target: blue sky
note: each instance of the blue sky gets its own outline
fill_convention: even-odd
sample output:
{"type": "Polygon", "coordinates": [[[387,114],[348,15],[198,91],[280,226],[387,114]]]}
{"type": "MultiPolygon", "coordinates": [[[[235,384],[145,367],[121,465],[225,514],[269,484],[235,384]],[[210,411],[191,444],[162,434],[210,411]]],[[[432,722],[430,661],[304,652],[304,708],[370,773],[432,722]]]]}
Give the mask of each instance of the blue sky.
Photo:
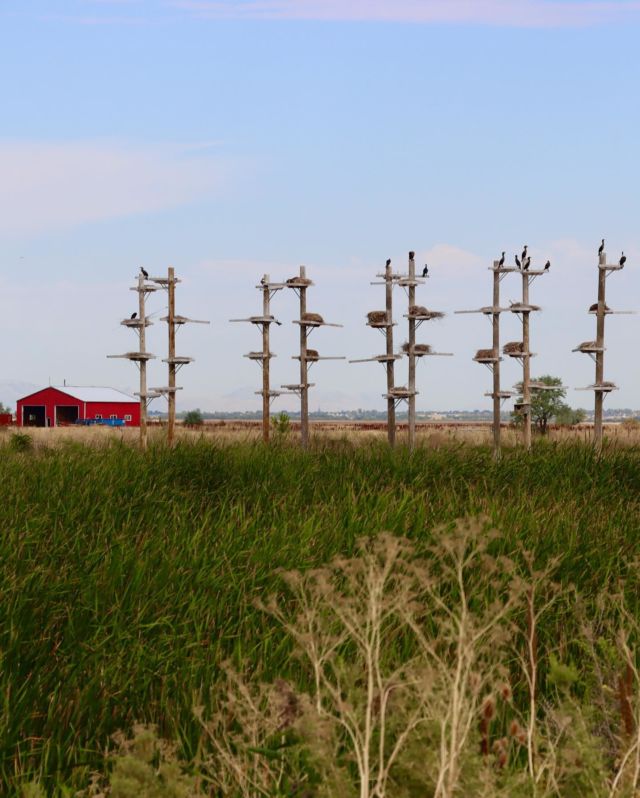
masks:
{"type": "MultiPolygon", "coordinates": [[[[596,249],[603,235],[611,259],[628,254],[628,268],[608,281],[611,307],[640,309],[639,142],[640,3],[524,0],[272,0],[213,2],[182,0],[0,0],[0,175],[0,308],[0,331],[6,344],[0,383],[7,400],[16,385],[68,382],[135,388],[137,375],[129,363],[105,360],[105,354],[130,350],[134,337],[118,324],[134,308],[129,286],[140,264],[156,274],[173,264],[182,278],[178,309],[213,323],[181,332],[180,345],[198,361],[182,372],[182,406],[256,408],[259,372],[240,355],[258,347],[258,332],[226,321],[258,310],[257,280],[265,272],[278,279],[292,275],[303,262],[316,283],[309,304],[345,329],[318,331],[314,343],[323,353],[362,357],[382,350],[382,338],[364,326],[364,313],[380,306],[382,288],[368,285],[389,256],[400,270],[410,248],[430,263],[432,278],[419,292],[420,302],[448,312],[445,321],[420,330],[420,339],[454,355],[419,367],[419,408],[487,407],[490,376],[470,358],[491,340],[484,318],[452,315],[454,310],[488,304],[491,288],[487,267],[503,248],[511,255],[527,242],[541,264],[550,256],[553,271],[532,287],[532,299],[545,309],[533,322],[534,373],[559,374],[570,387],[592,383],[592,363],[570,349],[594,335],[595,320],[585,312],[596,297],[596,249]]],[[[327,362],[315,367],[312,407],[383,407],[384,374],[378,366],[327,362]]],[[[622,387],[609,404],[640,407],[640,372],[632,362],[640,318],[622,315],[608,320],[607,376],[622,387]]],[[[274,385],[295,381],[296,327],[287,323],[274,331],[274,385]]],[[[273,310],[285,323],[296,317],[294,295],[279,294],[273,310]]],[[[150,330],[150,349],[163,356],[166,331],[160,323],[150,330]]],[[[519,337],[518,319],[508,317],[503,326],[504,341],[519,337]]],[[[503,282],[504,299],[518,299],[519,283],[511,276],[503,282]]],[[[519,379],[516,363],[504,365],[505,386],[519,379]]],[[[152,366],[152,382],[165,383],[160,360],[152,366]]],[[[571,404],[589,404],[590,395],[569,392],[571,404]]],[[[398,344],[404,340],[398,292],[398,344]]]]}

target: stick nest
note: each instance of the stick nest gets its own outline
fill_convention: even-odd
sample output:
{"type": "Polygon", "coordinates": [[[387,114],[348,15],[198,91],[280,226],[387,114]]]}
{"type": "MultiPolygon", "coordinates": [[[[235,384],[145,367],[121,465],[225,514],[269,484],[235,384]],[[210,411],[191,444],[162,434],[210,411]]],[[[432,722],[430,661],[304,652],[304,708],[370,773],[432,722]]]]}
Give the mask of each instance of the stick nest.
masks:
{"type": "MultiPolygon", "coordinates": [[[[589,311],[597,311],[598,309],[598,304],[597,302],[590,306],[589,311]]],[[[610,309],[605,303],[604,308],[605,311],[609,311],[610,309]]]]}
{"type": "Polygon", "coordinates": [[[302,314],[302,321],[321,323],[324,323],[324,319],[321,315],[317,313],[309,312],[302,314]]]}
{"type": "Polygon", "coordinates": [[[412,317],[416,316],[419,317],[425,317],[430,320],[430,319],[443,318],[445,314],[441,312],[437,311],[432,311],[428,310],[425,306],[415,305],[411,305],[409,308],[409,316],[412,317]]]}
{"type": "Polygon", "coordinates": [[[476,351],[475,359],[480,360],[486,360],[495,359],[497,356],[495,350],[491,349],[480,349],[476,351]]]}
{"type": "Polygon", "coordinates": [[[577,349],[582,350],[588,350],[597,348],[597,342],[595,341],[584,341],[578,345],[577,349]]]}
{"type": "Polygon", "coordinates": [[[615,383],[614,383],[610,381],[602,381],[604,382],[597,383],[596,387],[605,388],[614,388],[616,387],[615,383]]]}
{"type": "Polygon", "coordinates": [[[387,317],[386,311],[372,311],[367,314],[367,319],[369,324],[386,323],[387,317]]]}
{"type": "Polygon", "coordinates": [[[312,283],[311,279],[305,277],[295,276],[286,280],[286,285],[295,285],[295,284],[308,286],[312,283]]]}
{"type": "Polygon", "coordinates": [[[541,309],[540,306],[529,304],[525,304],[521,302],[511,303],[510,308],[511,310],[520,311],[524,310],[527,311],[538,311],[541,309]]]}
{"type": "MultiPolygon", "coordinates": [[[[413,350],[415,354],[427,354],[431,353],[432,349],[431,345],[423,344],[414,344],[413,350]]],[[[410,344],[406,341],[402,346],[402,350],[406,353],[410,353],[410,344]]]]}
{"type": "Polygon", "coordinates": [[[524,343],[520,341],[515,341],[513,342],[509,342],[504,345],[503,350],[503,354],[520,354],[524,353],[524,343]]]}
{"type": "Polygon", "coordinates": [[[319,354],[317,350],[311,349],[307,349],[306,352],[306,359],[309,361],[319,360],[319,354]]]}

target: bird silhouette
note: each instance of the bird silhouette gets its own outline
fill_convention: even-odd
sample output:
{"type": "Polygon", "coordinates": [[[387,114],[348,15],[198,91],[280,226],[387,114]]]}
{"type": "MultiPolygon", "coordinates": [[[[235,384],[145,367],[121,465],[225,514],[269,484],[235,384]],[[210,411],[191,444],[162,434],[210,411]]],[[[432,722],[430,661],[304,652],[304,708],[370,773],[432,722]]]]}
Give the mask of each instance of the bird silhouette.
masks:
{"type": "Polygon", "coordinates": [[[523,264],[527,257],[528,245],[524,245],[524,246],[521,257],[523,264]]]}
{"type": "Polygon", "coordinates": [[[619,262],[620,267],[625,265],[627,259],[623,251],[619,262]]]}
{"type": "Polygon", "coordinates": [[[531,256],[527,257],[525,262],[524,263],[523,268],[524,270],[528,270],[531,262],[531,256]]]}
{"type": "Polygon", "coordinates": [[[266,284],[265,277],[263,276],[260,281],[260,284],[264,286],[266,284]]]}
{"type": "Polygon", "coordinates": [[[598,254],[599,256],[603,254],[605,243],[605,239],[603,238],[601,242],[601,244],[598,250],[598,254]]]}
{"type": "Polygon", "coordinates": [[[522,268],[521,267],[521,262],[517,254],[515,256],[515,262],[518,269],[522,268]]]}
{"type": "Polygon", "coordinates": [[[141,267],[140,271],[145,278],[148,278],[149,276],[148,272],[142,267],[141,267]]]}
{"type": "Polygon", "coordinates": [[[131,314],[130,319],[132,320],[136,319],[137,315],[137,312],[135,312],[131,314]]]}
{"type": "Polygon", "coordinates": [[[428,265],[426,264],[425,263],[424,268],[422,274],[422,276],[423,278],[428,276],[428,265]]]}
{"type": "Polygon", "coordinates": [[[547,271],[550,269],[550,260],[547,260],[546,264],[545,262],[544,270],[547,271]]]}
{"type": "Polygon", "coordinates": [[[504,266],[505,260],[505,253],[503,250],[502,255],[498,263],[499,268],[501,268],[504,266]]]}
{"type": "Polygon", "coordinates": [[[386,264],[386,268],[387,267],[391,265],[391,259],[388,259],[387,258],[385,266],[386,264]]]}

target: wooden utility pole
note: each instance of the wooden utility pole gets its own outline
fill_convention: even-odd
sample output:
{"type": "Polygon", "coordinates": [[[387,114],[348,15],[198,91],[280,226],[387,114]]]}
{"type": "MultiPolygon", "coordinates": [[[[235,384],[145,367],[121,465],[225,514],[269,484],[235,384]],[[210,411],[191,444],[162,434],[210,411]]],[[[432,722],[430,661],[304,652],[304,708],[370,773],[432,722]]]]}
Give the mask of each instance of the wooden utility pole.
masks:
{"type": "MultiPolygon", "coordinates": [[[[263,347],[262,354],[262,434],[264,443],[268,443],[270,438],[270,405],[271,401],[270,390],[270,361],[271,357],[270,346],[270,324],[262,324],[262,343],[263,347]]],[[[262,280],[263,287],[262,291],[263,295],[263,317],[268,318],[270,315],[270,302],[271,292],[269,288],[269,274],[264,274],[262,280]]]]}
{"type": "MultiPolygon", "coordinates": [[[[605,311],[606,279],[607,275],[606,266],[606,254],[604,250],[599,256],[598,281],[598,293],[596,333],[596,341],[597,351],[595,357],[595,386],[601,386],[604,381],[604,349],[605,327],[605,311]]],[[[594,443],[597,450],[601,450],[603,438],[603,413],[604,391],[595,389],[594,416],[594,443]]]]}
{"type": "Polygon", "coordinates": [[[389,446],[393,448],[396,442],[396,423],[395,400],[392,395],[395,385],[395,362],[393,332],[393,279],[391,261],[388,260],[385,267],[385,292],[386,326],[385,331],[386,345],[387,409],[387,429],[389,446]]]}
{"type": "MultiPolygon", "coordinates": [[[[139,362],[139,368],[140,384],[139,388],[140,404],[140,445],[143,450],[147,449],[148,442],[147,419],[147,359],[141,358],[139,362]]],[[[139,316],[140,323],[139,330],[139,350],[140,354],[146,354],[146,308],[145,279],[141,271],[138,276],[139,316]]]]}
{"type": "Polygon", "coordinates": [[[416,332],[416,321],[412,309],[415,305],[416,287],[415,262],[415,254],[412,250],[409,254],[408,283],[408,302],[409,306],[408,319],[409,334],[408,369],[408,443],[410,452],[415,449],[416,426],[416,358],[415,354],[416,332]]]}
{"type": "Polygon", "coordinates": [[[262,350],[248,353],[244,356],[260,364],[262,371],[262,390],[255,392],[262,397],[262,437],[264,442],[268,443],[270,439],[270,409],[272,400],[280,396],[283,392],[270,390],[270,359],[275,356],[270,350],[270,328],[273,323],[280,325],[279,321],[272,316],[270,304],[272,296],[278,291],[285,287],[285,283],[271,283],[269,274],[264,274],[257,288],[262,292],[262,315],[241,319],[232,319],[231,322],[249,322],[260,328],[262,335],[262,350]]]}
{"type": "Polygon", "coordinates": [[[532,419],[531,399],[530,348],[530,323],[529,284],[530,276],[528,271],[523,268],[522,273],[522,297],[523,353],[522,365],[523,369],[522,391],[523,401],[523,423],[524,445],[527,450],[531,450],[532,440],[532,431],[531,427],[532,419]]]}
{"type": "Polygon", "coordinates": [[[308,329],[305,319],[307,311],[306,296],[307,286],[303,283],[306,278],[306,267],[301,265],[300,270],[299,305],[300,309],[300,348],[299,352],[300,362],[300,389],[301,411],[301,442],[303,448],[307,448],[309,440],[308,397],[308,390],[309,388],[308,379],[307,347],[308,329]]]}
{"type": "Polygon", "coordinates": [[[513,267],[504,267],[504,257],[500,260],[494,260],[491,268],[493,284],[492,305],[473,310],[456,311],[457,314],[479,313],[492,320],[492,348],[488,350],[478,350],[473,360],[484,365],[492,372],[492,392],[484,395],[492,397],[493,415],[492,429],[493,439],[493,456],[497,461],[501,456],[501,410],[502,402],[512,396],[511,392],[501,390],[500,322],[501,314],[509,309],[500,306],[500,283],[506,274],[519,271],[513,267]]]}
{"type": "MultiPolygon", "coordinates": [[[[495,461],[501,458],[501,409],[502,401],[500,389],[501,376],[500,371],[500,356],[493,365],[493,390],[492,394],[493,408],[493,454],[495,461]]],[[[493,266],[493,311],[492,315],[493,351],[499,354],[500,350],[500,282],[501,278],[499,261],[494,261],[493,266]]]]}
{"type": "Polygon", "coordinates": [[[598,303],[588,311],[596,314],[596,340],[583,342],[574,350],[587,354],[595,361],[595,383],[582,390],[594,390],[594,447],[599,453],[603,443],[603,406],[605,395],[617,389],[616,385],[611,382],[604,382],[605,317],[610,314],[628,314],[634,311],[613,311],[607,308],[606,301],[606,280],[611,272],[622,270],[626,259],[622,259],[618,264],[607,264],[606,251],[599,252],[598,275],[598,303]]]}
{"type": "Polygon", "coordinates": [[[315,384],[308,382],[308,376],[310,365],[322,360],[340,360],[346,358],[340,357],[321,357],[315,352],[310,353],[308,349],[308,339],[310,331],[318,327],[339,327],[343,325],[326,323],[318,314],[307,312],[307,289],[314,284],[306,275],[306,267],[300,266],[299,275],[286,281],[286,286],[293,289],[299,296],[299,319],[293,321],[300,326],[300,337],[299,354],[293,358],[300,360],[300,380],[298,384],[281,386],[287,391],[299,394],[301,406],[301,443],[303,448],[308,448],[309,442],[309,388],[315,384]]]}
{"type": "Polygon", "coordinates": [[[175,271],[173,267],[169,267],[167,288],[168,296],[168,315],[167,319],[168,329],[168,386],[169,390],[167,395],[168,403],[168,417],[167,442],[170,447],[174,446],[175,436],[176,408],[176,373],[177,369],[176,360],[176,334],[175,311],[175,271]]]}

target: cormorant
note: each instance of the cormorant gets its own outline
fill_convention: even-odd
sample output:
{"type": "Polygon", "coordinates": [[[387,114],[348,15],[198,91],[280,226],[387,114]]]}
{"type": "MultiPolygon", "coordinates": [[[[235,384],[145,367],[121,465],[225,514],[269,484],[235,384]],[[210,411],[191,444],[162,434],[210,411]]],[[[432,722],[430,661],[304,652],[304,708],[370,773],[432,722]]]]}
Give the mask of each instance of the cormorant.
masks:
{"type": "Polygon", "coordinates": [[[131,314],[130,319],[132,320],[136,319],[137,315],[137,312],[135,312],[131,314]]]}
{"type": "Polygon", "coordinates": [[[623,267],[626,262],[626,258],[627,259],[623,251],[619,263],[619,265],[623,267]]]}
{"type": "Polygon", "coordinates": [[[499,268],[501,268],[504,266],[505,260],[505,253],[503,250],[501,258],[498,264],[499,268]]]}
{"type": "Polygon", "coordinates": [[[422,276],[423,278],[428,276],[428,265],[426,264],[425,263],[424,268],[422,274],[422,276]]]}
{"type": "Polygon", "coordinates": [[[386,267],[390,266],[391,262],[391,259],[387,259],[386,262],[386,267]]]}
{"type": "Polygon", "coordinates": [[[523,264],[527,257],[527,255],[528,245],[524,245],[524,246],[521,257],[523,264]]]}
{"type": "Polygon", "coordinates": [[[524,270],[528,270],[530,265],[531,259],[531,258],[532,257],[528,256],[525,261],[523,267],[524,270]]]}
{"type": "Polygon", "coordinates": [[[148,278],[149,276],[148,272],[142,267],[141,267],[140,271],[145,278],[148,278]]]}
{"type": "Polygon", "coordinates": [[[515,262],[518,269],[522,268],[521,267],[521,262],[517,254],[515,256],[515,262]]]}
{"type": "Polygon", "coordinates": [[[598,253],[599,257],[603,253],[605,244],[605,239],[603,238],[601,242],[601,244],[599,248],[598,253]]]}
{"type": "Polygon", "coordinates": [[[265,277],[263,276],[260,281],[261,286],[262,285],[265,285],[265,277]]]}
{"type": "Polygon", "coordinates": [[[546,264],[545,262],[544,270],[546,271],[550,269],[550,260],[547,260],[546,264]]]}

